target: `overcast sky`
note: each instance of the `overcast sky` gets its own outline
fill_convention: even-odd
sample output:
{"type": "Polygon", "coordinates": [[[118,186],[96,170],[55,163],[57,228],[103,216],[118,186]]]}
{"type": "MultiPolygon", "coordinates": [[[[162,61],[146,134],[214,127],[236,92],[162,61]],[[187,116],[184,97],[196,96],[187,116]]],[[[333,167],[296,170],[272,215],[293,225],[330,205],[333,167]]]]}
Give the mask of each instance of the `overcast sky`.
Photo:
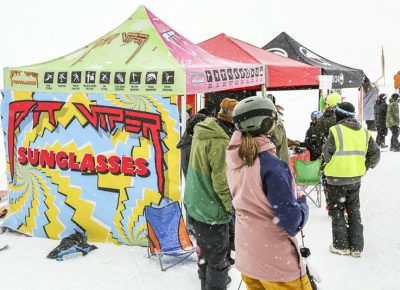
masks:
{"type": "MultiPolygon", "coordinates": [[[[263,46],[281,32],[285,31],[304,46],[325,57],[339,63],[364,70],[372,81],[380,77],[380,53],[383,45],[386,58],[386,84],[393,84],[393,74],[400,69],[400,44],[398,30],[400,19],[400,1],[396,0],[340,0],[334,1],[312,0],[278,0],[274,1],[262,0],[205,0],[199,1],[185,0],[144,0],[140,1],[126,0],[70,0],[66,1],[52,0],[0,0],[0,67],[28,65],[49,60],[69,53],[91,42],[116,27],[130,16],[139,5],[143,4],[162,20],[194,43],[200,42],[223,32],[234,37],[257,46],[263,46]]],[[[1,88],[3,86],[3,70],[0,75],[1,88]]]]}

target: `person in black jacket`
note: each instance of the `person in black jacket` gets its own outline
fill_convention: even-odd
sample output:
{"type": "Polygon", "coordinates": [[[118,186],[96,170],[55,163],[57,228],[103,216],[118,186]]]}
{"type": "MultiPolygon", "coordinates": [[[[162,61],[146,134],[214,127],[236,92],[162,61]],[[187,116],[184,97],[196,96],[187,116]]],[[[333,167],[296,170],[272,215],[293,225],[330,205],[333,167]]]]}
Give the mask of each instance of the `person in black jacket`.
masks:
{"type": "Polygon", "coordinates": [[[311,119],[310,126],[306,133],[304,144],[305,148],[310,151],[310,157],[311,161],[315,160],[319,158],[320,158],[322,152],[321,151],[323,144],[323,140],[319,137],[317,125],[316,126],[317,121],[322,115],[323,114],[319,111],[313,111],[311,114],[311,119]]]}
{"type": "Polygon", "coordinates": [[[382,148],[386,148],[388,147],[385,143],[385,138],[388,133],[388,129],[386,125],[386,118],[388,105],[386,104],[387,95],[383,93],[379,95],[377,100],[374,106],[374,113],[377,132],[376,142],[378,146],[382,148]]]}
{"type": "Polygon", "coordinates": [[[332,244],[329,249],[333,253],[344,255],[350,255],[354,257],[360,257],[364,247],[364,243],[363,226],[361,222],[360,205],[359,192],[360,194],[361,179],[369,168],[374,168],[379,163],[380,157],[380,151],[375,141],[367,130],[362,127],[355,117],[356,115],[354,106],[351,103],[345,102],[337,105],[335,109],[335,114],[337,121],[337,125],[331,128],[326,143],[324,144],[322,156],[324,171],[326,182],[325,188],[328,189],[331,204],[330,213],[332,220],[332,244]],[[348,217],[348,224],[346,221],[344,214],[346,210],[348,217]]]}
{"type": "Polygon", "coordinates": [[[194,131],[193,131],[196,124],[205,120],[206,119],[206,115],[199,113],[198,113],[189,117],[186,123],[186,130],[177,145],[177,148],[181,150],[181,165],[183,172],[185,178],[186,178],[188,167],[190,155],[192,140],[194,131]]]}

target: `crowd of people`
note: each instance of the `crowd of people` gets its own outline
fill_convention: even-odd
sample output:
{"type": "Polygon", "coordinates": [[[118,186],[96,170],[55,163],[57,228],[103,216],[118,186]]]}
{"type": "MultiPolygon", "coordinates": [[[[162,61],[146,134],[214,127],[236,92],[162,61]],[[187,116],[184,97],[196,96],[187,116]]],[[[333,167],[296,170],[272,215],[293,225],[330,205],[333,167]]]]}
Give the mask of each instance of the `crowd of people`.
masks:
{"type": "MultiPolygon", "coordinates": [[[[248,97],[240,101],[228,98],[222,100],[219,113],[214,117],[203,111],[188,117],[187,128],[178,146],[182,151],[182,166],[186,181],[184,200],[188,223],[198,245],[198,274],[202,290],[225,290],[231,281],[228,272],[232,264],[241,272],[242,278],[248,289],[314,289],[312,277],[307,272],[296,237],[306,224],[308,217],[308,207],[305,196],[298,194],[289,163],[288,139],[279,108],[273,95],[248,97]],[[235,261],[230,256],[231,250],[235,250],[235,261]]],[[[376,166],[380,158],[380,147],[384,147],[387,127],[392,131],[392,137],[396,132],[394,116],[397,107],[397,123],[398,119],[398,94],[392,94],[389,106],[385,107],[386,95],[380,94],[375,110],[378,135],[376,143],[367,129],[363,128],[357,119],[354,106],[348,102],[342,102],[341,94],[333,93],[327,97],[324,112],[312,111],[310,127],[307,131],[304,142],[294,141],[295,145],[305,146],[310,152],[311,160],[322,159],[321,171],[328,212],[332,222],[332,243],[329,248],[332,253],[360,258],[364,247],[363,228],[361,221],[359,196],[361,181],[367,170],[376,166]]],[[[390,149],[400,148],[394,140],[390,149]]]]}

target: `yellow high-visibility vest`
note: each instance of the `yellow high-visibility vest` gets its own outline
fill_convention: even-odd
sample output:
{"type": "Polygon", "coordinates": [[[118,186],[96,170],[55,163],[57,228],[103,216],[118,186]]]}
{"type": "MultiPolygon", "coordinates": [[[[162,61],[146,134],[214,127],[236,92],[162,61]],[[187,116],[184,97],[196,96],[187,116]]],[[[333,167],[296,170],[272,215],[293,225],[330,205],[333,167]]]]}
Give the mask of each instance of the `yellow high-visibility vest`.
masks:
{"type": "Polygon", "coordinates": [[[354,130],[342,125],[337,125],[330,128],[330,132],[334,138],[335,142],[336,150],[331,159],[325,167],[324,172],[326,176],[337,177],[353,177],[365,175],[366,169],[365,163],[367,150],[368,150],[368,143],[371,136],[368,130],[362,128],[359,130],[354,130]]]}

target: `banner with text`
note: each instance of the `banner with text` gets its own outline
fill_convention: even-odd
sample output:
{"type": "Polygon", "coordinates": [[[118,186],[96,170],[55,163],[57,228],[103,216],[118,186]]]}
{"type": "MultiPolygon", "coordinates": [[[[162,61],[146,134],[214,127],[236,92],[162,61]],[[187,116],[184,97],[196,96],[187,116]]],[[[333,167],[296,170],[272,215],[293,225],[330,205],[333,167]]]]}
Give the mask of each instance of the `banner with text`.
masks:
{"type": "Polygon", "coordinates": [[[4,90],[1,110],[2,122],[5,139],[10,210],[2,225],[32,236],[61,239],[77,231],[85,233],[90,241],[132,245],[145,245],[147,241],[147,230],[144,215],[144,206],[153,204],[158,205],[170,200],[180,201],[179,182],[179,152],[176,146],[179,139],[179,117],[176,103],[177,97],[117,95],[113,94],[43,93],[4,90]]]}

